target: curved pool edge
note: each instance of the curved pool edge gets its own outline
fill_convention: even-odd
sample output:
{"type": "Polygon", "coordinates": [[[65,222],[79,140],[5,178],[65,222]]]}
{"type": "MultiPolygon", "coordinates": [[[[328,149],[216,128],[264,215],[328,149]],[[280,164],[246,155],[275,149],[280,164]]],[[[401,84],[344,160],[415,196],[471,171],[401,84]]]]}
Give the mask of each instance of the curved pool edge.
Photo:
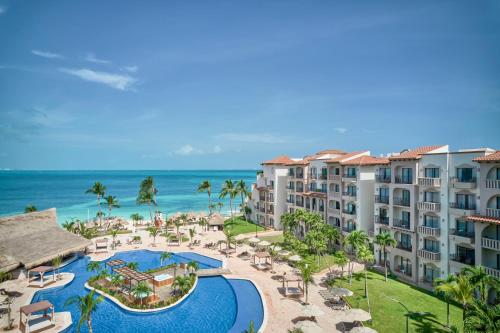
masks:
{"type": "Polygon", "coordinates": [[[62,272],[61,275],[66,275],[70,276],[70,279],[63,284],[57,285],[48,285],[43,288],[36,290],[32,293],[30,298],[27,301],[26,305],[31,304],[34,298],[37,293],[52,289],[63,288],[64,288],[69,285],[73,282],[76,276],[74,273],[62,272]]]}
{"type": "MultiPolygon", "coordinates": [[[[257,333],[264,333],[267,326],[268,314],[267,305],[265,301],[264,295],[261,289],[256,282],[252,279],[251,278],[235,277],[228,278],[222,275],[221,276],[223,277],[227,280],[242,280],[250,282],[254,286],[258,293],[261,300],[261,302],[263,310],[263,315],[262,324],[257,333]]],[[[233,286],[230,286],[233,288],[233,292],[235,292],[233,286]]]]}

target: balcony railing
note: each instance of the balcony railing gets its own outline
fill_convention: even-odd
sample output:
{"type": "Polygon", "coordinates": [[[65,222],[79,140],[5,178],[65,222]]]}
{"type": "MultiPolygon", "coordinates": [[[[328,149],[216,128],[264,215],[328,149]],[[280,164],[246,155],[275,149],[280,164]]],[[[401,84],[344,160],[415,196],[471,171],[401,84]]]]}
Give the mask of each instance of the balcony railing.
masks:
{"type": "Polygon", "coordinates": [[[294,200],[292,199],[287,199],[286,202],[290,204],[294,204],[294,200]]]}
{"type": "Polygon", "coordinates": [[[412,184],[412,179],[411,177],[395,176],[395,183],[398,184],[412,184]]]}
{"type": "Polygon", "coordinates": [[[410,201],[411,200],[400,197],[394,197],[393,200],[393,204],[399,206],[410,207],[410,201]]]}
{"type": "Polygon", "coordinates": [[[349,226],[343,226],[342,229],[344,232],[351,232],[356,230],[356,225],[351,225],[349,226]]]}
{"type": "Polygon", "coordinates": [[[422,225],[418,227],[418,232],[424,235],[435,237],[439,237],[440,235],[440,228],[438,227],[434,227],[424,226],[422,225]]]}
{"type": "Polygon", "coordinates": [[[499,279],[500,279],[500,269],[497,269],[489,267],[484,267],[486,273],[499,279]]]}
{"type": "Polygon", "coordinates": [[[468,232],[460,230],[455,229],[451,229],[450,232],[451,235],[467,238],[471,238],[473,241],[475,237],[475,232],[468,232]]]}
{"type": "Polygon", "coordinates": [[[451,177],[450,180],[451,185],[456,188],[463,189],[471,189],[476,187],[477,181],[475,177],[469,178],[465,178],[451,177]]]}
{"type": "Polygon", "coordinates": [[[325,174],[318,174],[318,179],[321,180],[327,180],[327,175],[325,174]]]}
{"type": "Polygon", "coordinates": [[[485,187],[491,189],[500,189],[500,180],[492,179],[486,179],[485,182],[485,187]]]}
{"type": "Polygon", "coordinates": [[[486,208],[486,214],[489,218],[490,217],[500,218],[500,209],[490,208],[486,208]]]}
{"type": "Polygon", "coordinates": [[[485,248],[493,250],[500,251],[500,240],[491,239],[486,237],[482,237],[482,241],[481,241],[483,249],[484,248],[485,248]]]}
{"type": "Polygon", "coordinates": [[[439,252],[435,252],[424,249],[419,249],[417,253],[418,256],[425,259],[435,261],[440,261],[440,254],[439,252]]]}
{"type": "Polygon", "coordinates": [[[374,222],[379,224],[388,225],[389,223],[389,217],[386,216],[382,217],[378,215],[375,215],[374,218],[374,222]]]}
{"type": "Polygon", "coordinates": [[[296,190],[296,192],[302,193],[303,191],[303,187],[297,187],[296,190]]]}
{"type": "Polygon", "coordinates": [[[294,190],[295,188],[295,186],[291,185],[287,185],[287,190],[294,190]]]}
{"type": "Polygon", "coordinates": [[[410,230],[411,228],[411,226],[410,221],[403,220],[398,218],[393,218],[393,222],[392,226],[396,228],[398,228],[406,230],[410,230]]]}
{"type": "Polygon", "coordinates": [[[412,275],[411,267],[407,267],[399,265],[395,267],[394,271],[405,275],[411,277],[412,275]]]}
{"type": "Polygon", "coordinates": [[[316,189],[311,189],[311,192],[322,193],[327,193],[327,189],[319,188],[314,188],[316,189]]]}
{"type": "Polygon", "coordinates": [[[375,195],[375,202],[378,203],[389,204],[389,196],[385,196],[375,195]]]}
{"type": "Polygon", "coordinates": [[[345,214],[352,215],[356,215],[356,210],[352,210],[344,209],[341,211],[345,214]]]}
{"type": "Polygon", "coordinates": [[[335,198],[339,198],[341,194],[340,192],[329,191],[329,195],[335,198]]]}
{"type": "Polygon", "coordinates": [[[441,185],[441,179],[439,178],[421,177],[419,177],[418,180],[418,184],[419,186],[432,187],[440,187],[441,185]]]}
{"type": "Polygon", "coordinates": [[[399,242],[398,243],[396,246],[396,248],[406,251],[411,252],[412,250],[412,245],[409,245],[403,244],[399,242]]]}
{"type": "Polygon", "coordinates": [[[335,181],[340,182],[342,177],[339,175],[330,174],[329,176],[328,174],[328,179],[332,181],[335,181]]]}
{"type": "Polygon", "coordinates": [[[295,205],[299,207],[303,207],[304,206],[304,202],[296,202],[295,205]]]}
{"type": "Polygon", "coordinates": [[[331,214],[333,214],[340,215],[341,211],[340,209],[332,208],[328,208],[328,212],[331,214]]]}
{"type": "Polygon", "coordinates": [[[297,173],[294,177],[294,178],[299,179],[303,179],[304,178],[304,174],[302,173],[297,173]]]}
{"type": "Polygon", "coordinates": [[[449,258],[450,258],[451,261],[453,261],[468,265],[475,265],[475,258],[470,256],[466,256],[455,254],[450,254],[449,258]]]}
{"type": "Polygon", "coordinates": [[[309,177],[310,179],[314,179],[314,180],[318,178],[317,175],[318,174],[309,173],[309,177]]]}
{"type": "Polygon", "coordinates": [[[383,175],[376,175],[375,178],[376,182],[381,183],[390,183],[391,181],[391,176],[383,175]]]}
{"type": "Polygon", "coordinates": [[[476,204],[474,203],[466,203],[468,204],[462,203],[450,202],[450,208],[455,209],[468,210],[472,211],[476,210],[476,204]]]}
{"type": "Polygon", "coordinates": [[[357,196],[355,191],[346,191],[342,192],[342,195],[345,196],[351,197],[355,197],[357,196]]]}
{"type": "Polygon", "coordinates": [[[419,210],[422,210],[434,212],[439,212],[441,208],[441,204],[440,203],[428,202],[418,202],[417,206],[419,210]]]}

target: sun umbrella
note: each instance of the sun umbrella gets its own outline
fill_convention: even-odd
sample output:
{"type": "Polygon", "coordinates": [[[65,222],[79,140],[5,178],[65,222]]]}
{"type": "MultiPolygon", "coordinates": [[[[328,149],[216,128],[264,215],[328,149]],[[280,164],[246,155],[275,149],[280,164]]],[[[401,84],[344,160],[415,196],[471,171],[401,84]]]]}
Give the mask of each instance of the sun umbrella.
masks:
{"type": "Polygon", "coordinates": [[[275,251],[281,251],[282,249],[280,246],[276,245],[271,245],[271,249],[273,249],[275,251]]]}
{"type": "Polygon", "coordinates": [[[262,246],[265,247],[270,245],[271,243],[267,241],[263,240],[264,241],[259,241],[261,242],[257,243],[258,246],[262,246]]]}
{"type": "Polygon", "coordinates": [[[261,240],[260,239],[256,237],[253,237],[247,240],[251,243],[259,243],[261,240]]]}
{"type": "Polygon", "coordinates": [[[355,327],[348,332],[352,333],[377,333],[377,331],[369,327],[361,326],[363,327],[355,327]]]}
{"type": "Polygon", "coordinates": [[[315,323],[311,321],[302,321],[298,323],[296,327],[300,329],[305,333],[320,333],[324,331],[315,323]]]}
{"type": "Polygon", "coordinates": [[[294,255],[290,257],[287,259],[294,262],[298,262],[302,260],[302,257],[298,255],[294,255]]]}
{"type": "Polygon", "coordinates": [[[330,290],[330,292],[333,296],[340,297],[352,296],[353,294],[353,292],[348,289],[344,288],[334,288],[330,290]]]}
{"type": "Polygon", "coordinates": [[[278,255],[283,256],[288,256],[292,253],[291,252],[286,250],[282,250],[278,252],[278,255]]]}
{"type": "Polygon", "coordinates": [[[366,321],[371,319],[371,315],[367,312],[361,309],[350,309],[343,312],[342,320],[347,322],[362,321],[366,321]]]}
{"type": "Polygon", "coordinates": [[[311,305],[307,305],[302,308],[302,313],[306,316],[311,316],[315,317],[324,315],[325,314],[317,305],[309,304],[311,305]]]}

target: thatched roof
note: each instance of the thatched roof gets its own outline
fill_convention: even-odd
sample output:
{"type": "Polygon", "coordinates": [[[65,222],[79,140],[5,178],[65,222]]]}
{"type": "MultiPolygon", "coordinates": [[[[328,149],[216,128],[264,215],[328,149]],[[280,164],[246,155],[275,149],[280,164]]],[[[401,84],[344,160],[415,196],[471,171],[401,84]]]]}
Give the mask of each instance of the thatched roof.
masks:
{"type": "Polygon", "coordinates": [[[224,225],[224,220],[226,219],[219,214],[215,213],[210,216],[208,221],[208,225],[213,226],[224,225]]]}
{"type": "Polygon", "coordinates": [[[83,250],[93,242],[67,231],[58,226],[56,215],[56,209],[52,208],[44,211],[30,213],[0,218],[0,272],[12,270],[20,266],[31,268],[50,261],[59,256],[63,256],[83,250]]]}

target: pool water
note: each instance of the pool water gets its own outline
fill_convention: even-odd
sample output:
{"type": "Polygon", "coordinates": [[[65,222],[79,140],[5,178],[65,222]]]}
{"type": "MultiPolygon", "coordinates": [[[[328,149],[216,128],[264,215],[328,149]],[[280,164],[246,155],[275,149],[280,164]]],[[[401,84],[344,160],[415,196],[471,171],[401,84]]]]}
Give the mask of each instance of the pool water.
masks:
{"type": "MultiPolygon", "coordinates": [[[[227,279],[221,276],[215,277],[200,277],[194,291],[183,302],[171,308],[153,313],[133,313],[122,309],[114,303],[106,299],[98,305],[97,311],[93,313],[92,319],[94,332],[184,332],[195,333],[200,332],[221,333],[226,332],[243,333],[252,319],[257,330],[262,324],[264,312],[261,298],[255,286],[250,281],[227,279]]],[[[79,319],[79,313],[76,305],[63,306],[67,299],[72,296],[85,294],[89,291],[84,288],[84,283],[95,273],[87,272],[86,267],[89,261],[89,257],[82,257],[61,269],[62,272],[70,272],[75,274],[75,279],[66,286],[36,292],[32,302],[47,300],[54,305],[56,311],[71,311],[73,323],[77,323],[79,319]]],[[[121,259],[127,262],[138,262],[141,271],[160,266],[160,252],[140,250],[119,253],[108,260],[121,259]]],[[[179,253],[173,255],[171,259],[165,260],[163,264],[197,261],[201,268],[213,268],[221,266],[221,262],[217,260],[193,253],[179,253]]],[[[77,327],[73,324],[66,332],[75,332],[77,327]]],[[[81,332],[88,332],[85,323],[81,328],[81,332]]]]}

